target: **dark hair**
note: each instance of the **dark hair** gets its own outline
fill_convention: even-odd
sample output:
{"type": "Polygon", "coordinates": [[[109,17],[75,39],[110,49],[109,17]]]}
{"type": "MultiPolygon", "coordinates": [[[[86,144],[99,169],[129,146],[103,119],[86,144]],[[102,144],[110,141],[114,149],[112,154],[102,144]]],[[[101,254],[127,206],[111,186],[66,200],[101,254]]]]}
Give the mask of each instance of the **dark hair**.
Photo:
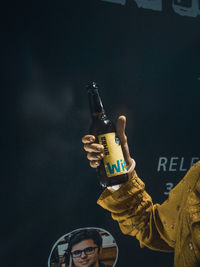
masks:
{"type": "Polygon", "coordinates": [[[68,245],[68,249],[67,249],[70,254],[71,252],[71,250],[74,245],[84,240],[92,239],[97,246],[98,247],[98,251],[100,251],[100,247],[102,246],[102,238],[99,232],[95,229],[82,229],[84,230],[80,230],[72,234],[69,239],[68,245]]]}

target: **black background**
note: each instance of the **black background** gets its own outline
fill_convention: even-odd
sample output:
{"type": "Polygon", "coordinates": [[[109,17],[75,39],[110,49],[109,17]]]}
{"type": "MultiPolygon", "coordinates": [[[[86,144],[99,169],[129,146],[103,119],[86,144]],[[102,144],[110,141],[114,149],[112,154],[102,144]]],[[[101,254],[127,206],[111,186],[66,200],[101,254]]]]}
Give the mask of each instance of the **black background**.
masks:
{"type": "Polygon", "coordinates": [[[92,80],[96,81],[101,88],[100,92],[107,112],[114,121],[121,114],[127,115],[127,133],[131,152],[137,163],[137,172],[146,184],[146,188],[155,202],[161,202],[167,198],[164,194],[166,182],[171,182],[175,185],[184,176],[185,172],[157,172],[158,159],[162,156],[169,158],[175,156],[184,158],[188,169],[191,157],[200,157],[198,139],[200,135],[199,116],[200,78],[200,19],[177,15],[168,4],[161,12],[138,8],[134,1],[128,1],[125,6],[94,0],[79,0],[75,1],[43,1],[7,3],[7,7],[2,8],[1,63],[3,101],[2,108],[6,113],[2,121],[2,165],[1,208],[2,217],[1,250],[1,265],[38,267],[47,266],[48,257],[52,247],[59,237],[75,229],[89,226],[102,228],[110,232],[116,239],[119,249],[118,267],[168,266],[173,266],[173,255],[151,251],[145,248],[140,249],[138,241],[133,237],[123,235],[109,214],[96,204],[97,199],[102,191],[97,180],[95,171],[90,168],[81,144],[81,137],[88,132],[90,121],[85,85],[92,80]]]}

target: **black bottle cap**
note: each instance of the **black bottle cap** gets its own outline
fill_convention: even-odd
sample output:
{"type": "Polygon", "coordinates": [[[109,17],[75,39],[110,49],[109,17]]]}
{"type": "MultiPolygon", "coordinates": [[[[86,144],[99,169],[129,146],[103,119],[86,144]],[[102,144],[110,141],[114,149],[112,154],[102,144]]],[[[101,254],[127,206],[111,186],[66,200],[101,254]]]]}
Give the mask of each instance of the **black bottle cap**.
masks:
{"type": "Polygon", "coordinates": [[[98,87],[98,86],[96,82],[92,82],[88,83],[88,85],[86,87],[87,91],[90,92],[96,89],[97,91],[98,87]]]}

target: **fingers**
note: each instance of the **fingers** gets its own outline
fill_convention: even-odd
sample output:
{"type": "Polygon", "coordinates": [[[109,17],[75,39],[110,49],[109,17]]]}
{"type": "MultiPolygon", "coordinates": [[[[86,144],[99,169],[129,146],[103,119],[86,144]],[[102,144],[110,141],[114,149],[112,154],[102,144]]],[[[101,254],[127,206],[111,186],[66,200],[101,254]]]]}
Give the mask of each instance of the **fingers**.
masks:
{"type": "Polygon", "coordinates": [[[87,152],[93,153],[94,152],[99,153],[103,152],[104,149],[103,145],[95,143],[94,142],[96,138],[94,137],[96,136],[90,135],[85,135],[82,139],[82,141],[84,145],[84,150],[87,152]]]}
{"type": "Polygon", "coordinates": [[[97,161],[103,159],[103,153],[88,153],[87,156],[88,160],[93,161],[97,161]]]}
{"type": "Polygon", "coordinates": [[[95,138],[95,136],[91,135],[85,135],[82,139],[82,141],[84,145],[84,149],[87,153],[88,151],[88,159],[91,160],[97,160],[102,158],[101,154],[103,154],[104,149],[103,145],[95,143],[94,144],[95,138]]]}
{"type": "Polygon", "coordinates": [[[85,135],[82,139],[82,143],[86,144],[94,142],[96,138],[94,137],[96,136],[90,135],[85,135]]]}
{"type": "Polygon", "coordinates": [[[91,144],[86,144],[84,145],[84,149],[86,152],[95,153],[101,153],[105,150],[104,149],[103,145],[94,143],[89,143],[91,144]]]}
{"type": "Polygon", "coordinates": [[[99,166],[104,155],[103,154],[104,149],[103,145],[96,143],[94,143],[95,139],[96,139],[95,136],[91,135],[86,135],[82,138],[82,142],[84,145],[84,149],[87,153],[87,157],[89,161],[91,167],[94,168],[100,167],[99,166]]]}
{"type": "Polygon", "coordinates": [[[92,168],[96,168],[100,166],[100,161],[90,161],[90,165],[92,168]]]}

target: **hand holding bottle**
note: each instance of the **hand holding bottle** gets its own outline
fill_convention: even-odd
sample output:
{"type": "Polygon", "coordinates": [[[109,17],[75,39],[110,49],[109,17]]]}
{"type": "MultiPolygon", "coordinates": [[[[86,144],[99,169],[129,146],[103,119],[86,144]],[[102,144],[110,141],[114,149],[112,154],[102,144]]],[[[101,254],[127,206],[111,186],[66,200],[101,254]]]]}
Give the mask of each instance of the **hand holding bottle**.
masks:
{"type": "MultiPolygon", "coordinates": [[[[95,136],[91,135],[85,135],[82,139],[82,141],[84,145],[84,149],[87,153],[87,157],[89,161],[92,168],[96,168],[99,167],[100,163],[103,158],[104,147],[101,144],[95,143],[95,136]]],[[[116,131],[118,136],[120,140],[123,153],[127,168],[128,171],[129,169],[133,163],[135,164],[133,159],[131,158],[127,141],[127,137],[125,133],[126,121],[126,117],[124,116],[120,116],[117,120],[116,127],[116,131]]]]}

